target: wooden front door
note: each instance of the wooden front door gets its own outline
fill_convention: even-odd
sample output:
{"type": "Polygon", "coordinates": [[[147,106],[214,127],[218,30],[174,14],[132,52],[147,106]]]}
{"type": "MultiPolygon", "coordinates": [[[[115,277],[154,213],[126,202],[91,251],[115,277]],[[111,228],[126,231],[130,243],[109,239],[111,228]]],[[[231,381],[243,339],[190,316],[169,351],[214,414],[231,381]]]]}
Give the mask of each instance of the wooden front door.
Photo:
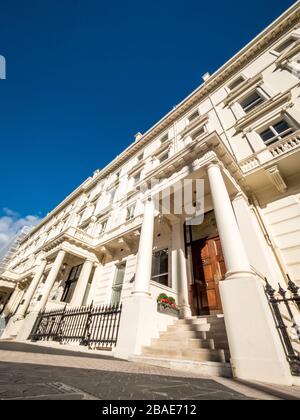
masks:
{"type": "Polygon", "coordinates": [[[193,271],[194,279],[192,287],[192,307],[193,315],[204,315],[218,313],[222,312],[222,308],[218,283],[225,277],[226,269],[220,239],[217,235],[216,237],[206,239],[202,239],[192,244],[193,271]]]}

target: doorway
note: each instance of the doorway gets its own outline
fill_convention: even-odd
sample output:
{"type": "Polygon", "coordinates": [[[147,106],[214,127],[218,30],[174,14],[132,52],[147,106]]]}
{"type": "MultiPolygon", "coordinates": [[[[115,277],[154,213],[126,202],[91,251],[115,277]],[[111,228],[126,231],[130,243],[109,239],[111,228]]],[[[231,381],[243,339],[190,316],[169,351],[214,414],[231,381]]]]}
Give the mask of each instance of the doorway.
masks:
{"type": "Polygon", "coordinates": [[[190,269],[189,301],[192,311],[192,315],[197,316],[222,313],[222,307],[219,289],[219,282],[225,278],[226,268],[220,238],[218,232],[214,211],[211,211],[205,214],[203,222],[200,224],[186,223],[185,230],[185,235],[186,251],[190,269]]]}
{"type": "Polygon", "coordinates": [[[193,275],[192,294],[192,309],[193,315],[205,315],[222,313],[222,308],[219,287],[219,282],[225,278],[226,270],[221,244],[219,236],[211,238],[200,239],[192,244],[193,275]]]}

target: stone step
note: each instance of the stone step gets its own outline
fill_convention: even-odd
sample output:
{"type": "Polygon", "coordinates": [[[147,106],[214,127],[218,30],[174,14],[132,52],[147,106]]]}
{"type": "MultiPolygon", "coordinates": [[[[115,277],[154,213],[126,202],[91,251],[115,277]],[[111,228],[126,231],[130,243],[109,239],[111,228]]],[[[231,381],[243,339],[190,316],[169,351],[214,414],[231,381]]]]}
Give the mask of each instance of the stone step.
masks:
{"type": "Polygon", "coordinates": [[[206,317],[200,318],[192,317],[194,318],[190,318],[179,320],[173,325],[192,324],[210,324],[214,325],[221,324],[225,326],[225,323],[224,318],[210,318],[206,317]]]}
{"type": "Polygon", "coordinates": [[[221,377],[232,378],[232,371],[231,367],[229,363],[211,362],[208,361],[204,362],[200,362],[188,360],[179,359],[173,359],[158,357],[153,358],[149,356],[134,356],[129,359],[129,361],[146,364],[154,366],[157,366],[169,369],[187,372],[192,372],[192,373],[207,377],[221,377]]]}
{"type": "Polygon", "coordinates": [[[171,341],[168,337],[161,336],[160,338],[152,339],[151,346],[156,346],[161,343],[161,347],[169,347],[171,343],[178,348],[181,347],[195,348],[199,348],[220,349],[229,350],[229,345],[226,336],[220,339],[210,338],[205,339],[201,338],[189,338],[189,337],[181,339],[174,335],[174,337],[171,341]]]}
{"type": "Polygon", "coordinates": [[[168,326],[167,331],[169,332],[178,331],[211,331],[216,332],[225,331],[225,326],[222,324],[197,324],[192,323],[188,324],[177,324],[168,326]]]}
{"type": "MultiPolygon", "coordinates": [[[[202,339],[186,338],[188,339],[178,340],[172,340],[171,345],[177,348],[190,348],[215,349],[215,344],[213,339],[202,339]]],[[[156,339],[152,339],[151,343],[151,347],[164,349],[166,348],[170,348],[170,339],[157,338],[156,339]]]]}
{"type": "Polygon", "coordinates": [[[174,340],[180,340],[188,338],[209,339],[214,339],[217,341],[227,341],[227,336],[225,331],[222,331],[214,333],[210,331],[199,331],[187,330],[183,330],[181,331],[171,331],[162,332],[160,336],[160,338],[164,339],[168,339],[171,343],[173,339],[174,340]]]}
{"type": "Polygon", "coordinates": [[[159,357],[183,360],[203,361],[207,361],[220,362],[225,363],[227,358],[228,360],[228,355],[226,356],[224,350],[198,349],[189,349],[163,348],[165,349],[152,347],[142,347],[142,355],[146,356],[159,357]]]}

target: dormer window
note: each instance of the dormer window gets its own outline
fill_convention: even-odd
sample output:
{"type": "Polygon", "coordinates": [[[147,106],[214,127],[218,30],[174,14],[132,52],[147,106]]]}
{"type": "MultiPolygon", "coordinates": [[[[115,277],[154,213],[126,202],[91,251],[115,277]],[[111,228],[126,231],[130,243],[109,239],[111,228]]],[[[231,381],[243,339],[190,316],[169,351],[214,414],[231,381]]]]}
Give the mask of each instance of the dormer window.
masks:
{"type": "Polygon", "coordinates": [[[245,113],[247,113],[251,111],[258,106],[264,102],[264,98],[256,91],[254,92],[253,92],[241,101],[240,104],[243,109],[245,113]]]}
{"type": "Polygon", "coordinates": [[[200,115],[198,110],[194,111],[191,115],[188,116],[189,123],[190,123],[195,120],[195,119],[199,117],[199,115],[200,115]]]}

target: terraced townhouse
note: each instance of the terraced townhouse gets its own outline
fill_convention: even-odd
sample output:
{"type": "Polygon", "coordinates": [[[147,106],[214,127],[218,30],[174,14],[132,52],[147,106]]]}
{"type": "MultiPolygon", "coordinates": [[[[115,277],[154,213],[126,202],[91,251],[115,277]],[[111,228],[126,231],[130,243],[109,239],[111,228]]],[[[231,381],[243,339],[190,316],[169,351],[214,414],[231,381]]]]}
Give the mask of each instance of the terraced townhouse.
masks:
{"type": "Polygon", "coordinates": [[[45,340],[104,349],[117,357],[158,365],[265,382],[291,385],[299,382],[300,369],[299,352],[300,222],[300,5],[298,1],[244,48],[212,75],[206,74],[200,86],[145,133],[136,135],[131,145],[105,168],[97,171],[65,199],[19,242],[17,247],[2,266],[0,277],[0,293],[2,301],[2,338],[12,340],[45,340]],[[203,210],[203,220],[197,221],[182,204],[179,211],[173,211],[178,204],[175,188],[188,179],[193,187],[188,203],[193,209],[203,210]],[[194,189],[197,180],[204,180],[201,199],[194,189]],[[169,211],[162,211],[163,197],[171,203],[169,211]]]}

